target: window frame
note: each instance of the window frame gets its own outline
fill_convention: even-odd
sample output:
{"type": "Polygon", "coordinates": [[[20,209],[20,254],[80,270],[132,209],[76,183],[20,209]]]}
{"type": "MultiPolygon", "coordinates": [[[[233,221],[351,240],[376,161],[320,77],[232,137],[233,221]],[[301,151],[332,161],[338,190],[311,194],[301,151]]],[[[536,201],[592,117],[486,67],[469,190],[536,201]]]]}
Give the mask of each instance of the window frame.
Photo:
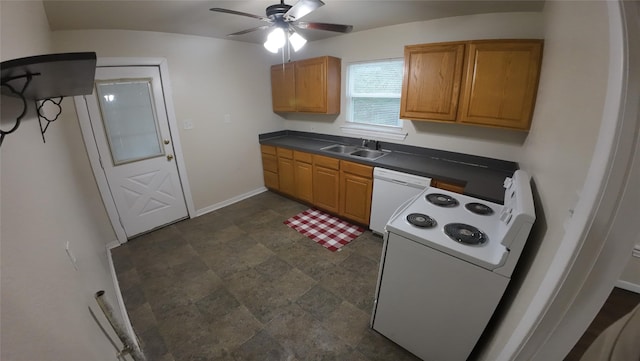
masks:
{"type": "MultiPolygon", "coordinates": [[[[404,140],[408,134],[404,129],[404,121],[398,115],[398,120],[397,125],[384,125],[356,122],[353,119],[353,107],[352,82],[352,66],[360,64],[389,62],[390,61],[399,61],[404,65],[404,58],[399,57],[390,58],[351,62],[347,64],[345,96],[346,99],[347,111],[345,122],[341,127],[343,132],[363,136],[378,138],[384,138],[396,140],[404,140]]],[[[389,98],[395,98],[400,99],[401,94],[386,93],[382,93],[383,96],[365,94],[361,96],[357,96],[354,98],[378,98],[382,99],[389,98]]]]}

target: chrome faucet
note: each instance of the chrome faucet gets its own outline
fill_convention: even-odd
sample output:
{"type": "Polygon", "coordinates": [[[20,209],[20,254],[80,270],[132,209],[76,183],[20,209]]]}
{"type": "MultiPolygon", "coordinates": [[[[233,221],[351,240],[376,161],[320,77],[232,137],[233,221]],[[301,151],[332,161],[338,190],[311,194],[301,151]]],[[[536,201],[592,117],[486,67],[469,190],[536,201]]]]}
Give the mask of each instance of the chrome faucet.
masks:
{"type": "Polygon", "coordinates": [[[378,150],[380,149],[380,146],[379,141],[375,140],[362,139],[362,144],[360,145],[364,148],[378,150]]]}

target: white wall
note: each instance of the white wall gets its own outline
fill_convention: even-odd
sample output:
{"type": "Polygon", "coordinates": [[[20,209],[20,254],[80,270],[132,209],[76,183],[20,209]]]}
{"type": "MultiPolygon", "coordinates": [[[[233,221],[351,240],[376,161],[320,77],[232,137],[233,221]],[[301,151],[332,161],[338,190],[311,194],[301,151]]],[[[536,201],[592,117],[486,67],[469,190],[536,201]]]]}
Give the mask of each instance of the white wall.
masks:
{"type": "Polygon", "coordinates": [[[58,52],[77,51],[96,51],[99,57],[161,57],[167,59],[177,120],[180,128],[179,135],[183,149],[190,186],[196,210],[204,210],[229,199],[255,190],[263,186],[258,134],[282,129],[282,121],[271,111],[270,76],[265,51],[261,45],[201,37],[163,33],[115,30],[97,30],[93,31],[58,31],[53,33],[55,48],[58,52]],[[187,118],[193,122],[195,128],[185,131],[181,126],[187,118]],[[231,123],[224,123],[224,114],[230,114],[231,123]]]}
{"type": "MultiPolygon", "coordinates": [[[[619,286],[624,288],[635,292],[640,293],[640,257],[636,256],[630,258],[620,278],[620,282],[619,286]]],[[[637,245],[636,248],[640,250],[640,245],[637,245]]]]}
{"type": "MultiPolygon", "coordinates": [[[[96,291],[105,289],[109,302],[116,308],[113,283],[107,264],[106,244],[115,238],[97,191],[80,135],[72,102],[67,99],[62,102],[64,111],[46,134],[47,143],[43,145],[37,120],[31,111],[17,132],[6,136],[0,152],[1,186],[0,190],[1,234],[1,302],[0,359],[8,361],[27,360],[115,360],[115,350],[98,328],[89,312],[89,308],[101,315],[93,296],[96,291]],[[77,271],[65,254],[66,241],[77,259],[77,271]]],[[[1,57],[2,61],[27,56],[52,53],[50,32],[41,1],[0,1],[1,21],[1,57]]],[[[12,118],[21,110],[14,99],[2,96],[2,129],[8,129],[12,118]]]]}
{"type": "MultiPolygon", "coordinates": [[[[398,25],[339,36],[311,43],[295,56],[299,59],[324,55],[336,56],[342,59],[342,110],[340,116],[313,116],[287,115],[286,128],[303,131],[314,131],[330,134],[350,136],[341,132],[340,128],[346,121],[346,107],[345,94],[347,65],[352,62],[390,58],[403,58],[404,45],[477,39],[514,38],[544,38],[542,16],[538,13],[499,13],[456,17],[398,25]]],[[[403,144],[420,146],[515,161],[519,159],[521,148],[526,136],[524,132],[477,127],[404,120],[404,127],[408,135],[403,144]]],[[[280,61],[277,57],[273,57],[272,64],[280,61]]]]}
{"type": "Polygon", "coordinates": [[[494,360],[521,319],[542,282],[552,260],[560,248],[563,239],[565,222],[576,203],[591,161],[602,119],[608,75],[608,30],[607,7],[605,2],[581,2],[547,1],[544,8],[545,46],[537,102],[531,130],[522,149],[522,155],[519,160],[520,166],[531,174],[539,195],[537,207],[538,221],[528,242],[536,246],[535,253],[526,255],[525,265],[529,271],[518,286],[520,291],[510,302],[508,312],[504,317],[484,356],[483,360],[494,360]]]}

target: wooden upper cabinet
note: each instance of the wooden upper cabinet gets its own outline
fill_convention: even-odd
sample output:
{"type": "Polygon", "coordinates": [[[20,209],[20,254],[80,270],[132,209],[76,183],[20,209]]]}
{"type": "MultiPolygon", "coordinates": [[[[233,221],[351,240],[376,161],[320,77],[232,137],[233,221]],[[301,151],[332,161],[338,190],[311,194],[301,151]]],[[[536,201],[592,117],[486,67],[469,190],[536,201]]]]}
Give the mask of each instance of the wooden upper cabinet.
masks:
{"type": "Polygon", "coordinates": [[[543,40],[528,40],[510,39],[508,40],[484,40],[416,45],[406,46],[400,117],[406,119],[453,122],[521,130],[529,130],[534,107],[540,71],[543,40]]]}
{"type": "Polygon", "coordinates": [[[293,112],[296,110],[295,95],[295,74],[294,63],[286,63],[271,66],[272,105],[274,112],[293,112]]]}
{"type": "Polygon", "coordinates": [[[461,99],[459,121],[463,123],[486,125],[523,130],[529,129],[533,112],[537,90],[540,71],[543,41],[539,40],[492,40],[469,42],[466,69],[465,84],[461,99]]]}
{"type": "Polygon", "coordinates": [[[463,71],[465,43],[457,42],[455,43],[444,43],[406,46],[404,54],[404,70],[400,114],[400,118],[419,119],[431,119],[449,121],[456,121],[461,80],[463,71]]]}
{"type": "Polygon", "coordinates": [[[341,86],[341,59],[333,57],[326,56],[302,60],[285,64],[284,70],[281,64],[271,66],[272,94],[273,108],[274,112],[300,112],[326,114],[340,114],[341,86]]]}

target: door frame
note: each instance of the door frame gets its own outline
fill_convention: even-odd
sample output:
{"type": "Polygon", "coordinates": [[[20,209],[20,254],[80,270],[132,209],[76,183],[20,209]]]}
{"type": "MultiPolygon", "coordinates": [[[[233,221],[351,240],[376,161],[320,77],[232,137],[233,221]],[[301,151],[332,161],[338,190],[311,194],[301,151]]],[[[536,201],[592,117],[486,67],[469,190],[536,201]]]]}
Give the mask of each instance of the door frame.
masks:
{"type": "MultiPolygon", "coordinates": [[[[97,58],[97,67],[121,67],[154,66],[159,69],[163,92],[169,128],[173,144],[174,154],[189,218],[193,218],[196,214],[195,208],[187,174],[179,133],[178,123],[176,118],[167,60],[163,58],[115,57],[97,58]]],[[[106,175],[100,164],[100,158],[84,96],[74,96],[75,106],[81,130],[93,173],[95,177],[107,213],[116,235],[117,239],[120,244],[126,243],[128,239],[119,217],[116,206],[109,188],[106,175]]]]}
{"type": "Polygon", "coordinates": [[[637,230],[630,222],[637,213],[637,206],[640,195],[637,185],[640,181],[640,106],[639,100],[640,88],[640,23],[640,4],[618,0],[607,3],[610,37],[609,61],[607,95],[599,136],[582,192],[561,244],[539,288],[506,343],[493,359],[500,360],[553,360],[565,357],[596,315],[619,278],[634,247],[640,240],[637,230]]]}

